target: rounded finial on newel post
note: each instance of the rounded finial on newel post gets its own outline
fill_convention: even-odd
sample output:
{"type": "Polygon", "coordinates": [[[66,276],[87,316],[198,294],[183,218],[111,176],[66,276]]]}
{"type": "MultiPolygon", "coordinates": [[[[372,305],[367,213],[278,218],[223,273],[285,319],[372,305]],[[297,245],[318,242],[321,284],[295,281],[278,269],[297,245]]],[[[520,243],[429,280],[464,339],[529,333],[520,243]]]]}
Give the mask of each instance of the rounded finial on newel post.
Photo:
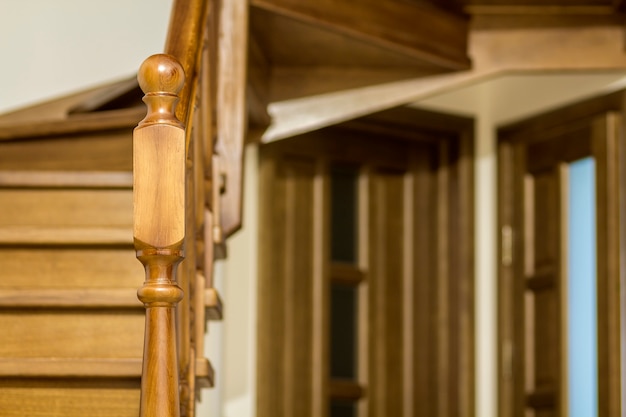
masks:
{"type": "Polygon", "coordinates": [[[147,58],[141,65],[137,76],[140,87],[145,95],[143,99],[148,108],[146,117],[138,124],[138,128],[157,123],[164,123],[183,127],[182,122],[176,118],[175,111],[176,106],[179,100],[178,93],[182,90],[185,80],[185,74],[182,66],[175,57],[165,54],[156,54],[147,58]]]}

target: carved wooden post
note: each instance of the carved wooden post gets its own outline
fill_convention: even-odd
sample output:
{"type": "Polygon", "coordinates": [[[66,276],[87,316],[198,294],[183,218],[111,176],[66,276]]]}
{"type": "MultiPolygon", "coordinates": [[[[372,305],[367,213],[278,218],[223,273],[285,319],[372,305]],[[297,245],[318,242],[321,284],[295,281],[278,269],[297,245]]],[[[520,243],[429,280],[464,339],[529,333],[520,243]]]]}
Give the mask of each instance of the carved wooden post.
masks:
{"type": "Polygon", "coordinates": [[[179,382],[176,344],[175,307],[184,294],[175,281],[177,266],[184,257],[183,244],[185,233],[185,135],[184,126],[175,116],[175,108],[179,99],[177,95],[184,85],[184,71],[176,59],[170,55],[159,54],[147,58],[140,68],[138,78],[148,110],[147,115],[134,130],[134,240],[138,258],[145,267],[146,279],[143,285],[138,291],[138,297],[146,306],[146,319],[140,412],[140,417],[176,417],[180,416],[179,403],[179,382]]]}

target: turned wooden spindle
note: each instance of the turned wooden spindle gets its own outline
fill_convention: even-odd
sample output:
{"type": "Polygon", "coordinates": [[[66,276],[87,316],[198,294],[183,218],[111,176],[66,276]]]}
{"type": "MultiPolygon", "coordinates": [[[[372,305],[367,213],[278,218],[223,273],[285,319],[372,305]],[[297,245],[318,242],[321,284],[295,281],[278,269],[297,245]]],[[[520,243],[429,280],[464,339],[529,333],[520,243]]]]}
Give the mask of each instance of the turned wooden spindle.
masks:
{"type": "Polygon", "coordinates": [[[147,58],[141,66],[138,75],[139,84],[145,95],[144,100],[148,109],[146,117],[136,127],[133,135],[134,169],[134,240],[138,258],[145,267],[146,277],[144,284],[138,291],[138,298],[145,304],[146,314],[143,366],[141,390],[140,417],[178,417],[180,413],[179,383],[176,341],[175,308],[184,295],[176,281],[176,268],[184,257],[183,248],[185,233],[185,133],[183,125],[175,116],[175,108],[179,99],[177,95],[184,85],[184,71],[176,59],[170,55],[158,54],[147,58]]]}

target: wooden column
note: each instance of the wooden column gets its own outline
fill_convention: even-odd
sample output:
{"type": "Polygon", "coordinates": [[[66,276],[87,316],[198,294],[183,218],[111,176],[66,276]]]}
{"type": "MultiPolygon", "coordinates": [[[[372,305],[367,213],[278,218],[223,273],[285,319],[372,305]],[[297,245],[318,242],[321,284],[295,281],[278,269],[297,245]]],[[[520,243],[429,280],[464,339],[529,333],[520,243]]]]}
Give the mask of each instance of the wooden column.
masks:
{"type": "Polygon", "coordinates": [[[138,297],[146,307],[145,339],[141,391],[140,417],[178,417],[180,413],[179,384],[176,342],[175,307],[184,295],[176,281],[176,268],[184,257],[183,248],[185,233],[185,128],[175,115],[175,107],[179,100],[178,94],[184,85],[184,70],[173,56],[159,54],[147,58],[140,68],[138,78],[148,110],[147,114],[134,131],[134,241],[138,258],[145,267],[146,279],[143,285],[138,291],[138,297]]]}

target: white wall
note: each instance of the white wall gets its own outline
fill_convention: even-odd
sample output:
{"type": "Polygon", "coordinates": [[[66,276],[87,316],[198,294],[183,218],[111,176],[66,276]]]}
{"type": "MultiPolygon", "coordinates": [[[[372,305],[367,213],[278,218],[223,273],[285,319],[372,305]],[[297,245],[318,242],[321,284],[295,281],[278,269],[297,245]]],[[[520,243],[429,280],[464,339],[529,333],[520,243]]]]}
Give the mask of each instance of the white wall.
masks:
{"type": "Polygon", "coordinates": [[[172,0],[110,0],[102,1],[66,0],[1,0],[0,5],[0,48],[2,67],[0,71],[0,113],[68,93],[135,75],[142,61],[149,56],[163,51],[172,0]]]}

